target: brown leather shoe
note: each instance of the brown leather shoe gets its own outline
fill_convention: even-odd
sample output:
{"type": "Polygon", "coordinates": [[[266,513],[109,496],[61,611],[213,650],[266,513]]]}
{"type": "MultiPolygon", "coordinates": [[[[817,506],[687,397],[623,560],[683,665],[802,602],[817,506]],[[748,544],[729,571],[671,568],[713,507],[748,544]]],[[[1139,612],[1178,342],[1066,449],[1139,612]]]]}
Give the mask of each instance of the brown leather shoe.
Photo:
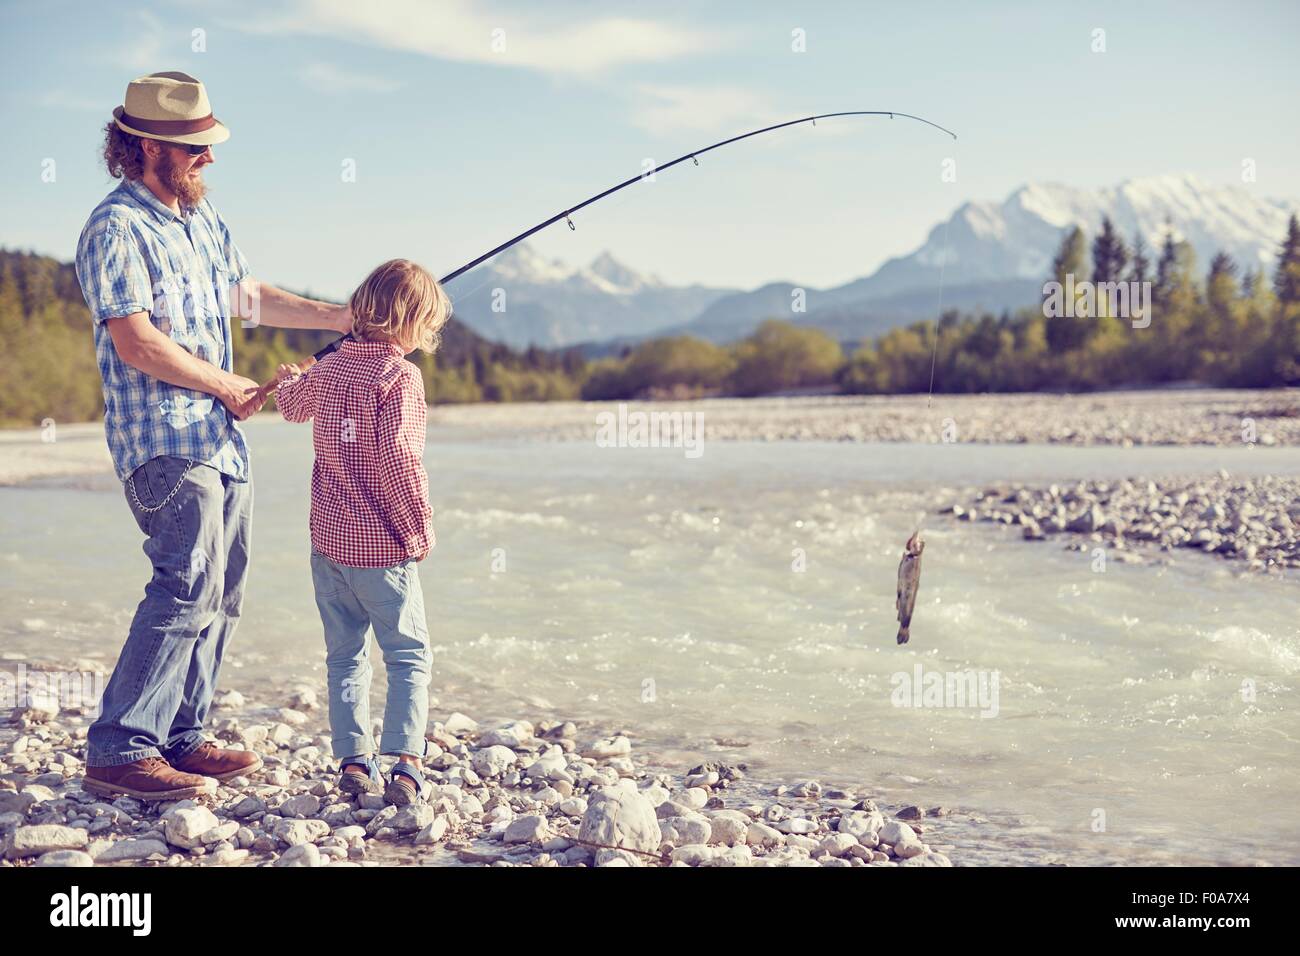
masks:
{"type": "Polygon", "coordinates": [[[212,783],[199,774],[178,771],[160,757],[150,757],[127,764],[105,767],[87,766],[82,782],[82,789],[111,799],[124,795],[144,800],[175,800],[193,797],[212,790],[212,783]]]}
{"type": "Polygon", "coordinates": [[[194,774],[200,774],[223,781],[236,776],[250,774],[261,768],[263,764],[261,757],[252,751],[226,749],[220,748],[210,741],[205,741],[196,751],[172,763],[177,769],[194,774]]]}

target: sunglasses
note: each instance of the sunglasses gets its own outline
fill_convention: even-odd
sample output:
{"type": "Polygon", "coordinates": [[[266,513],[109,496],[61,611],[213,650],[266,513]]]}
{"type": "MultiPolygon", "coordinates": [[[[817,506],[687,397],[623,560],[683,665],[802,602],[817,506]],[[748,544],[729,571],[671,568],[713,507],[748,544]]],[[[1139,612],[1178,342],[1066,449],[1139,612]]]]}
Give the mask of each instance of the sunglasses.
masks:
{"type": "Polygon", "coordinates": [[[200,155],[206,151],[210,146],[206,144],[179,144],[173,143],[172,145],[185,150],[189,155],[194,156],[200,155]]]}

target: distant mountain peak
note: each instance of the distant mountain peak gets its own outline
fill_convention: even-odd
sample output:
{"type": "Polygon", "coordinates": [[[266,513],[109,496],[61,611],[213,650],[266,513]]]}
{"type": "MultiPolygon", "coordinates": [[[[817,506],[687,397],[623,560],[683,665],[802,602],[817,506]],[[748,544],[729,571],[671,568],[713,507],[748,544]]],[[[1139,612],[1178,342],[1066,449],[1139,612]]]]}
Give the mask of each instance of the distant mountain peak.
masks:
{"type": "MultiPolygon", "coordinates": [[[[1065,231],[1077,224],[1092,242],[1107,216],[1129,246],[1141,234],[1153,260],[1167,231],[1191,244],[1202,272],[1216,252],[1227,252],[1242,268],[1271,270],[1291,212],[1300,204],[1263,197],[1256,186],[1212,184],[1189,172],[1135,177],[1104,188],[1086,189],[1049,181],[1026,182],[999,200],[973,200],[962,203],[947,220],[936,223],[918,249],[889,260],[870,275],[827,290],[808,288],[808,314],[795,321],[833,330],[845,341],[860,339],[903,322],[934,317],[941,269],[945,280],[945,305],[995,311],[1034,303],[1065,231]]],[[[747,335],[761,320],[789,309],[789,284],[770,283],[745,291],[700,286],[676,287],[630,268],[605,249],[587,265],[575,268],[521,243],[482,267],[510,291],[507,310],[499,312],[488,298],[491,284],[457,301],[457,312],[480,333],[519,346],[535,343],[557,345],[615,339],[629,341],[668,330],[686,331],[724,342],[747,335]]]]}
{"type": "Polygon", "coordinates": [[[501,279],[536,284],[564,281],[574,275],[574,269],[558,259],[548,259],[526,243],[519,244],[502,252],[490,262],[491,268],[501,279]]]}

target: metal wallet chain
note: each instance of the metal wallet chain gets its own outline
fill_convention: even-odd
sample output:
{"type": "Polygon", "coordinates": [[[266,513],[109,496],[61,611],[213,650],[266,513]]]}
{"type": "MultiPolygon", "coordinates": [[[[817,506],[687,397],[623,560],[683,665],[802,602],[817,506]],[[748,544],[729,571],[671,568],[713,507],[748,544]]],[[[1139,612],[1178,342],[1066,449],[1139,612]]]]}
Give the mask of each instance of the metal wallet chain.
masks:
{"type": "Polygon", "coordinates": [[[127,482],[133,501],[142,513],[149,514],[156,512],[168,504],[180,489],[188,473],[195,464],[195,460],[187,460],[187,465],[176,485],[158,505],[153,507],[145,507],[138,498],[134,485],[134,472],[128,477],[127,482]]]}

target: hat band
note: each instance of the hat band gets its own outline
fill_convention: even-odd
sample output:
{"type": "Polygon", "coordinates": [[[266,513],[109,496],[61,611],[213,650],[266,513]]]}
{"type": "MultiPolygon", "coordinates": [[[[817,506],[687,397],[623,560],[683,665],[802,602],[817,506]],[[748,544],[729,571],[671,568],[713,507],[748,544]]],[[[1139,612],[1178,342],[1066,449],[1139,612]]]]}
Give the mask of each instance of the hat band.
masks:
{"type": "Polygon", "coordinates": [[[123,111],[121,118],[122,122],[145,133],[161,135],[180,135],[201,132],[209,129],[216,125],[216,121],[211,113],[202,118],[190,120],[151,120],[135,117],[123,111]]]}

